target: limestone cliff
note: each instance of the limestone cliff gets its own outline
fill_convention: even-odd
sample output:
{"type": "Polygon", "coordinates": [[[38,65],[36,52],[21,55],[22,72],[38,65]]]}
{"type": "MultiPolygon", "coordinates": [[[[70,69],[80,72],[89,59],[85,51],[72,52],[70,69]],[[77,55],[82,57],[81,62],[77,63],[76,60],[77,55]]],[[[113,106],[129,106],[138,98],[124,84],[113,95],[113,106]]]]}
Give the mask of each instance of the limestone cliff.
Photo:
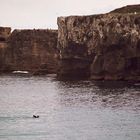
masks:
{"type": "Polygon", "coordinates": [[[2,72],[7,71],[6,58],[7,43],[7,40],[10,35],[11,31],[11,28],[7,27],[0,27],[0,73],[4,73],[2,72]]]}
{"type": "Polygon", "coordinates": [[[118,80],[120,79],[127,80],[140,80],[140,15],[139,8],[140,10],[140,5],[133,6],[127,6],[107,14],[86,16],[79,16],[59,17],[57,22],[58,24],[58,48],[60,51],[60,64],[58,74],[59,77],[66,77],[70,76],[70,77],[74,76],[83,77],[89,77],[92,79],[118,80]]]}
{"type": "Polygon", "coordinates": [[[39,74],[56,73],[58,65],[57,60],[58,55],[57,42],[57,30],[40,30],[42,29],[36,30],[14,30],[11,34],[11,28],[5,27],[0,27],[0,73],[5,73],[19,70],[28,71],[33,74],[39,74]]]}
{"type": "Polygon", "coordinates": [[[37,30],[33,29],[35,30],[14,30],[8,40],[7,58],[6,60],[7,66],[8,64],[12,71],[15,70],[26,70],[34,74],[39,74],[56,73],[57,69],[57,63],[58,51],[56,45],[57,47],[57,30],[40,30],[42,29],[37,30]]]}

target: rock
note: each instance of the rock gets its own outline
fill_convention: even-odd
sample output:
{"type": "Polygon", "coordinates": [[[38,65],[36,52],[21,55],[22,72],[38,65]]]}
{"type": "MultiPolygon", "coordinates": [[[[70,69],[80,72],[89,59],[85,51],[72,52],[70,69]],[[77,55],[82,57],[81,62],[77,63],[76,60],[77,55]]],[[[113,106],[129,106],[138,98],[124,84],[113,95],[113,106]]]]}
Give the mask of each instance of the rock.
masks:
{"type": "Polygon", "coordinates": [[[33,118],[39,118],[39,115],[33,115],[33,118]]]}
{"type": "Polygon", "coordinates": [[[8,68],[6,62],[6,56],[7,44],[7,40],[10,35],[11,31],[11,28],[9,27],[0,27],[0,73],[7,72],[8,70],[8,68]]]}
{"type": "Polygon", "coordinates": [[[11,28],[9,27],[0,27],[0,42],[5,42],[10,35],[11,31],[11,28]]]}
{"type": "Polygon", "coordinates": [[[0,27],[0,73],[5,73],[15,71],[27,71],[31,73],[36,75],[41,74],[56,73],[58,65],[58,52],[59,54],[57,47],[57,30],[47,30],[49,29],[43,30],[42,29],[36,30],[14,30],[11,34],[11,28],[7,27],[0,27]]]}
{"type": "Polygon", "coordinates": [[[140,10],[140,5],[133,5],[122,8],[118,9],[106,14],[86,16],[79,16],[59,17],[57,21],[58,25],[58,48],[60,51],[60,59],[58,75],[60,78],[65,76],[66,77],[78,76],[79,77],[83,76],[89,78],[94,79],[117,80],[129,80],[127,79],[136,80],[134,79],[140,80],[140,15],[139,8],[140,10]],[[129,13],[130,9],[134,9],[137,14],[133,13],[129,13]]]}
{"type": "Polygon", "coordinates": [[[11,71],[17,71],[15,70],[24,71],[28,71],[33,74],[37,75],[39,74],[56,73],[57,69],[57,63],[58,51],[56,45],[57,47],[57,30],[46,30],[48,29],[43,30],[41,29],[37,30],[33,29],[35,30],[14,30],[11,34],[8,40],[7,57],[7,63],[11,69],[11,71]]]}

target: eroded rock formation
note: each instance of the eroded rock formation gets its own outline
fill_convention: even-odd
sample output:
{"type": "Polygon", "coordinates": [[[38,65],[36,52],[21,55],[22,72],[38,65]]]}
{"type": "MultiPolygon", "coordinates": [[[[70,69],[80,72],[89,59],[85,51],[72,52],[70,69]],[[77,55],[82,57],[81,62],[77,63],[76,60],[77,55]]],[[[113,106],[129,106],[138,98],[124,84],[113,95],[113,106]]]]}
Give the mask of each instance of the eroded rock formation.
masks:
{"type": "Polygon", "coordinates": [[[6,72],[8,69],[6,63],[6,52],[8,45],[7,44],[7,40],[10,35],[11,31],[11,28],[7,27],[0,27],[0,73],[6,72]]]}
{"type": "Polygon", "coordinates": [[[59,17],[57,23],[58,21],[58,47],[60,51],[60,64],[58,74],[59,77],[70,77],[74,76],[83,77],[89,77],[92,79],[118,80],[120,79],[127,80],[140,80],[140,13],[139,8],[140,10],[140,5],[136,5],[134,6],[129,6],[122,8],[107,14],[86,16],[79,16],[59,17]]]}
{"type": "Polygon", "coordinates": [[[57,69],[57,59],[58,55],[57,42],[57,30],[40,30],[42,29],[36,30],[14,30],[11,34],[11,28],[0,27],[0,71],[3,73],[15,71],[19,70],[22,71],[28,71],[33,74],[39,74],[56,73],[57,69]]]}
{"type": "Polygon", "coordinates": [[[26,70],[33,73],[33,74],[56,73],[57,69],[57,58],[58,54],[57,45],[57,30],[14,30],[8,40],[9,47],[8,48],[9,58],[11,58],[7,60],[7,65],[8,63],[12,70],[26,70]]]}

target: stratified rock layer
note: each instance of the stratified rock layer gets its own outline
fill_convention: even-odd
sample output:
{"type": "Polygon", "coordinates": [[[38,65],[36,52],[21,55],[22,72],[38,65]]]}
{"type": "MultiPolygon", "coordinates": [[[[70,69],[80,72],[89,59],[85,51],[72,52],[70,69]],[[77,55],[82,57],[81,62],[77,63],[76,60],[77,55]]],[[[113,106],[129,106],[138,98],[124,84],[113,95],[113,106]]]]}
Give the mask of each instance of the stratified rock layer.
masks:
{"type": "Polygon", "coordinates": [[[12,71],[15,70],[25,70],[30,72],[34,74],[39,74],[56,73],[57,69],[57,59],[58,55],[57,44],[57,30],[14,30],[8,40],[7,59],[6,61],[12,71]]]}
{"type": "MultiPolygon", "coordinates": [[[[118,12],[119,10],[107,14],[87,16],[79,16],[59,17],[57,23],[58,21],[58,47],[60,51],[60,64],[58,74],[59,78],[66,77],[72,77],[70,76],[79,77],[89,77],[92,79],[118,80],[120,79],[127,80],[140,80],[140,12],[139,14],[140,5],[135,5],[135,12],[127,13],[128,12],[123,12],[123,14],[118,12]]],[[[134,6],[128,6],[124,11],[128,11],[126,9],[134,6]]]]}

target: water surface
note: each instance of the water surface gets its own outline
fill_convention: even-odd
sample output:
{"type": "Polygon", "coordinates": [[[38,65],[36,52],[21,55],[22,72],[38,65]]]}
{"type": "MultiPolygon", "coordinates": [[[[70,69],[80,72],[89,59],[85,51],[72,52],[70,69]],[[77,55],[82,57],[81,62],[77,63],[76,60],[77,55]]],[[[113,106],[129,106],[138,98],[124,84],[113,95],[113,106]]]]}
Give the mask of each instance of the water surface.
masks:
{"type": "Polygon", "coordinates": [[[35,77],[11,76],[1,76],[0,79],[0,139],[3,140],[140,140],[140,83],[121,82],[108,82],[102,81],[98,82],[85,80],[78,81],[60,81],[55,78],[54,75],[47,75],[49,76],[35,77]],[[37,119],[32,118],[33,114],[37,114],[41,117],[37,119]]]}

